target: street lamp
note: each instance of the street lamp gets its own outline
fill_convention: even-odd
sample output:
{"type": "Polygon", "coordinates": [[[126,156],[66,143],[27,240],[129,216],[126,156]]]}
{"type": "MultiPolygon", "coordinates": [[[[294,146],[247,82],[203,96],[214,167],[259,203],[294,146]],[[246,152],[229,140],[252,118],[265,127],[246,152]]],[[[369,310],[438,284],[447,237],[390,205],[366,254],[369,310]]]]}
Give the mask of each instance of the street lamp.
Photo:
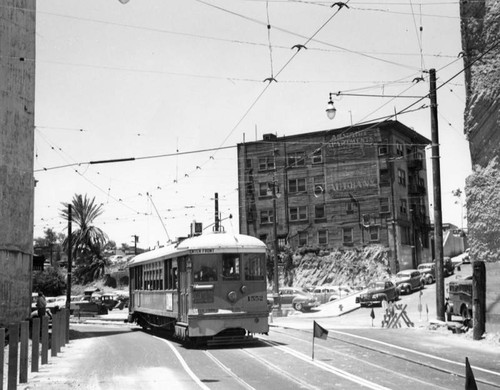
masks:
{"type": "Polygon", "coordinates": [[[333,120],[336,114],[336,109],[334,106],[334,104],[332,98],[332,93],[330,93],[329,96],[329,100],[327,104],[327,108],[326,111],[327,117],[331,120],[333,120]]]}

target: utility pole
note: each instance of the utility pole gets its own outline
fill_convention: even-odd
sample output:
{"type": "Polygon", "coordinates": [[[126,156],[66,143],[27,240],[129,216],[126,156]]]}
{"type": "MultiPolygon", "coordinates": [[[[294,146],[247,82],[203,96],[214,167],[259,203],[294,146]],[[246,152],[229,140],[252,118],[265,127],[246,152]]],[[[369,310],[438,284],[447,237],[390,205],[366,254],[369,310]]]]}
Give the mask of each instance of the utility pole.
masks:
{"type": "Polygon", "coordinates": [[[65,305],[67,318],[65,319],[66,333],[66,341],[69,342],[69,324],[71,301],[71,295],[72,273],[72,205],[68,203],[68,247],[67,254],[68,258],[67,267],[67,280],[66,303],[65,305]]]}
{"type": "Polygon", "coordinates": [[[445,320],[444,280],[443,259],[443,243],[442,220],[441,193],[440,164],[439,138],[438,129],[438,114],[437,105],[436,82],[436,73],[435,69],[429,69],[430,79],[430,99],[431,121],[432,161],[432,167],[434,190],[434,235],[436,270],[436,311],[437,319],[441,321],[445,320]]]}
{"type": "Polygon", "coordinates": [[[274,306],[278,308],[278,314],[281,315],[281,301],[279,293],[279,279],[278,256],[278,248],[277,225],[277,207],[276,202],[277,196],[276,185],[277,187],[276,170],[276,156],[277,152],[274,148],[273,156],[274,160],[274,168],[272,188],[273,212],[273,249],[274,255],[273,259],[274,263],[274,285],[273,294],[274,306]]]}
{"type": "Polygon", "coordinates": [[[139,238],[137,235],[132,235],[132,236],[134,239],[134,254],[137,255],[137,245],[139,238]]]}
{"type": "Polygon", "coordinates": [[[220,228],[219,227],[220,220],[219,215],[219,208],[218,197],[218,193],[215,193],[214,197],[215,201],[215,209],[214,213],[215,221],[214,230],[215,232],[219,232],[220,228]]]}

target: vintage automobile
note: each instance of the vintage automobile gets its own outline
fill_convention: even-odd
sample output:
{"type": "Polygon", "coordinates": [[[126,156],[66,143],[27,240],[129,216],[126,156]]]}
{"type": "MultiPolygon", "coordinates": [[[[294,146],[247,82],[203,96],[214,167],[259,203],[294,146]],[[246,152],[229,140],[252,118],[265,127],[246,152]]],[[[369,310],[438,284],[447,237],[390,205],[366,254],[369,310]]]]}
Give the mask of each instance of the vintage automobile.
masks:
{"type": "Polygon", "coordinates": [[[423,263],[418,266],[418,272],[419,270],[421,274],[422,282],[425,284],[433,284],[436,279],[436,268],[435,263],[423,263]]]}
{"type": "Polygon", "coordinates": [[[409,294],[415,290],[419,290],[423,288],[422,275],[418,270],[414,269],[410,269],[408,270],[401,271],[396,274],[395,283],[399,289],[401,294],[409,294]]]}
{"type": "Polygon", "coordinates": [[[449,257],[444,257],[443,260],[443,265],[444,277],[447,277],[454,274],[455,266],[453,263],[451,258],[449,257]]]}
{"type": "Polygon", "coordinates": [[[472,317],[473,305],[472,275],[462,279],[449,282],[448,289],[449,295],[447,299],[446,311],[448,320],[452,320],[451,315],[461,316],[463,321],[469,321],[472,317]]]}
{"type": "Polygon", "coordinates": [[[364,293],[357,297],[355,301],[361,305],[359,306],[369,306],[377,304],[381,306],[383,302],[393,302],[399,300],[399,290],[393,282],[389,280],[381,280],[373,282],[368,285],[368,290],[364,293]]]}
{"type": "Polygon", "coordinates": [[[332,287],[328,286],[319,286],[314,288],[311,294],[319,300],[320,304],[333,301],[339,298],[340,296],[337,289],[333,286],[332,287]]]}
{"type": "Polygon", "coordinates": [[[292,306],[295,310],[300,311],[308,311],[320,305],[319,301],[316,297],[309,293],[304,292],[303,294],[299,294],[294,297],[292,301],[292,306]]]}

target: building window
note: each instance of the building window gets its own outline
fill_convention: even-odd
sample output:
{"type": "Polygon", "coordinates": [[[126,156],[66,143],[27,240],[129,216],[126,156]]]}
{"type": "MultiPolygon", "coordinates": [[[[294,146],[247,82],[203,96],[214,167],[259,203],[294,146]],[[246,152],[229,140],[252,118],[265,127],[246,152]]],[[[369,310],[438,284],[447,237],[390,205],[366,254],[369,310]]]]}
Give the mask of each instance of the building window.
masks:
{"type": "Polygon", "coordinates": [[[269,188],[269,184],[266,182],[262,183],[259,183],[259,196],[266,196],[271,195],[268,192],[269,188]]]}
{"type": "Polygon", "coordinates": [[[289,210],[290,217],[290,221],[298,221],[307,220],[307,207],[305,206],[300,206],[298,207],[291,207],[289,210]]]}
{"type": "Polygon", "coordinates": [[[319,204],[321,205],[315,205],[315,219],[325,219],[326,217],[325,209],[325,205],[323,204],[319,204]]]}
{"type": "Polygon", "coordinates": [[[403,214],[407,214],[407,200],[403,199],[401,199],[400,208],[400,212],[403,214]]]}
{"type": "Polygon", "coordinates": [[[328,243],[328,230],[318,230],[318,244],[321,245],[327,245],[328,243]]]}
{"type": "Polygon", "coordinates": [[[379,241],[379,227],[377,226],[370,226],[369,231],[370,241],[379,241]]]}
{"type": "Polygon", "coordinates": [[[398,142],[396,142],[396,154],[399,156],[404,156],[404,145],[402,143],[398,142]]]}
{"type": "Polygon", "coordinates": [[[251,168],[252,166],[252,160],[250,159],[246,159],[246,168],[251,168]]]}
{"type": "Polygon", "coordinates": [[[408,227],[401,227],[401,243],[404,245],[408,245],[411,243],[410,238],[410,228],[408,227]]]}
{"type": "Polygon", "coordinates": [[[389,198],[379,198],[380,204],[379,212],[382,214],[383,213],[388,213],[390,212],[389,207],[389,198]]]}
{"type": "Polygon", "coordinates": [[[305,166],[305,160],[304,153],[302,152],[294,152],[296,153],[292,153],[288,154],[288,165],[290,168],[302,166],[305,166]]]}
{"type": "Polygon", "coordinates": [[[398,169],[398,183],[404,186],[406,186],[406,172],[404,170],[400,169],[398,169]]]}
{"type": "Polygon", "coordinates": [[[293,193],[304,192],[306,191],[306,182],[305,178],[300,178],[296,179],[290,179],[288,182],[288,187],[289,193],[293,193]]]}
{"type": "Polygon", "coordinates": [[[314,194],[317,198],[318,197],[322,194],[325,193],[325,189],[326,191],[324,176],[322,175],[318,176],[315,176],[313,179],[313,188],[314,194]]]}
{"type": "Polygon", "coordinates": [[[322,158],[322,148],[319,148],[313,152],[312,159],[312,163],[314,164],[318,164],[322,163],[323,159],[322,158]]]}
{"type": "Polygon", "coordinates": [[[264,170],[270,170],[275,169],[274,158],[272,157],[266,157],[264,158],[259,158],[259,170],[263,171],[264,170]]]}
{"type": "Polygon", "coordinates": [[[380,145],[378,148],[378,154],[379,156],[383,156],[388,154],[388,149],[387,145],[380,145]]]}
{"type": "Polygon", "coordinates": [[[261,224],[266,224],[273,223],[274,219],[274,217],[273,210],[261,210],[260,213],[260,218],[261,224]]]}
{"type": "Polygon", "coordinates": [[[307,232],[299,232],[298,235],[298,241],[299,246],[306,246],[308,243],[308,236],[307,232]]]}
{"type": "Polygon", "coordinates": [[[353,214],[354,212],[354,206],[352,201],[349,201],[345,203],[346,209],[346,214],[353,214]]]}
{"type": "Polygon", "coordinates": [[[387,169],[380,169],[379,172],[379,177],[380,186],[382,187],[386,187],[390,186],[390,177],[389,170],[387,169]]]}
{"type": "Polygon", "coordinates": [[[348,244],[348,245],[353,243],[353,229],[351,228],[344,228],[342,229],[343,233],[343,244],[348,244]]]}

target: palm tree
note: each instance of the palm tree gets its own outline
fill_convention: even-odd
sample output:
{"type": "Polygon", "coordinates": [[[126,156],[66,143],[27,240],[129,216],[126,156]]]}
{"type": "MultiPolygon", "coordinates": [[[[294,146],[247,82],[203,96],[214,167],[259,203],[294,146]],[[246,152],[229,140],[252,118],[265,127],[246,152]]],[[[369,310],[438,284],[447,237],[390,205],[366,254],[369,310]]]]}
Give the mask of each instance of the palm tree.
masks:
{"type": "MultiPolygon", "coordinates": [[[[85,196],[75,194],[72,201],[72,222],[79,226],[71,233],[72,255],[76,262],[77,266],[82,267],[81,271],[76,270],[76,274],[80,274],[85,277],[82,279],[95,279],[100,276],[104,271],[106,264],[102,256],[102,250],[108,239],[107,235],[99,228],[93,225],[94,220],[103,213],[102,204],[95,204],[95,197],[91,199],[85,196]]],[[[61,216],[68,221],[68,203],[63,203],[64,208],[61,211],[61,216]]],[[[63,242],[64,247],[67,252],[68,244],[68,237],[63,242]]]]}

